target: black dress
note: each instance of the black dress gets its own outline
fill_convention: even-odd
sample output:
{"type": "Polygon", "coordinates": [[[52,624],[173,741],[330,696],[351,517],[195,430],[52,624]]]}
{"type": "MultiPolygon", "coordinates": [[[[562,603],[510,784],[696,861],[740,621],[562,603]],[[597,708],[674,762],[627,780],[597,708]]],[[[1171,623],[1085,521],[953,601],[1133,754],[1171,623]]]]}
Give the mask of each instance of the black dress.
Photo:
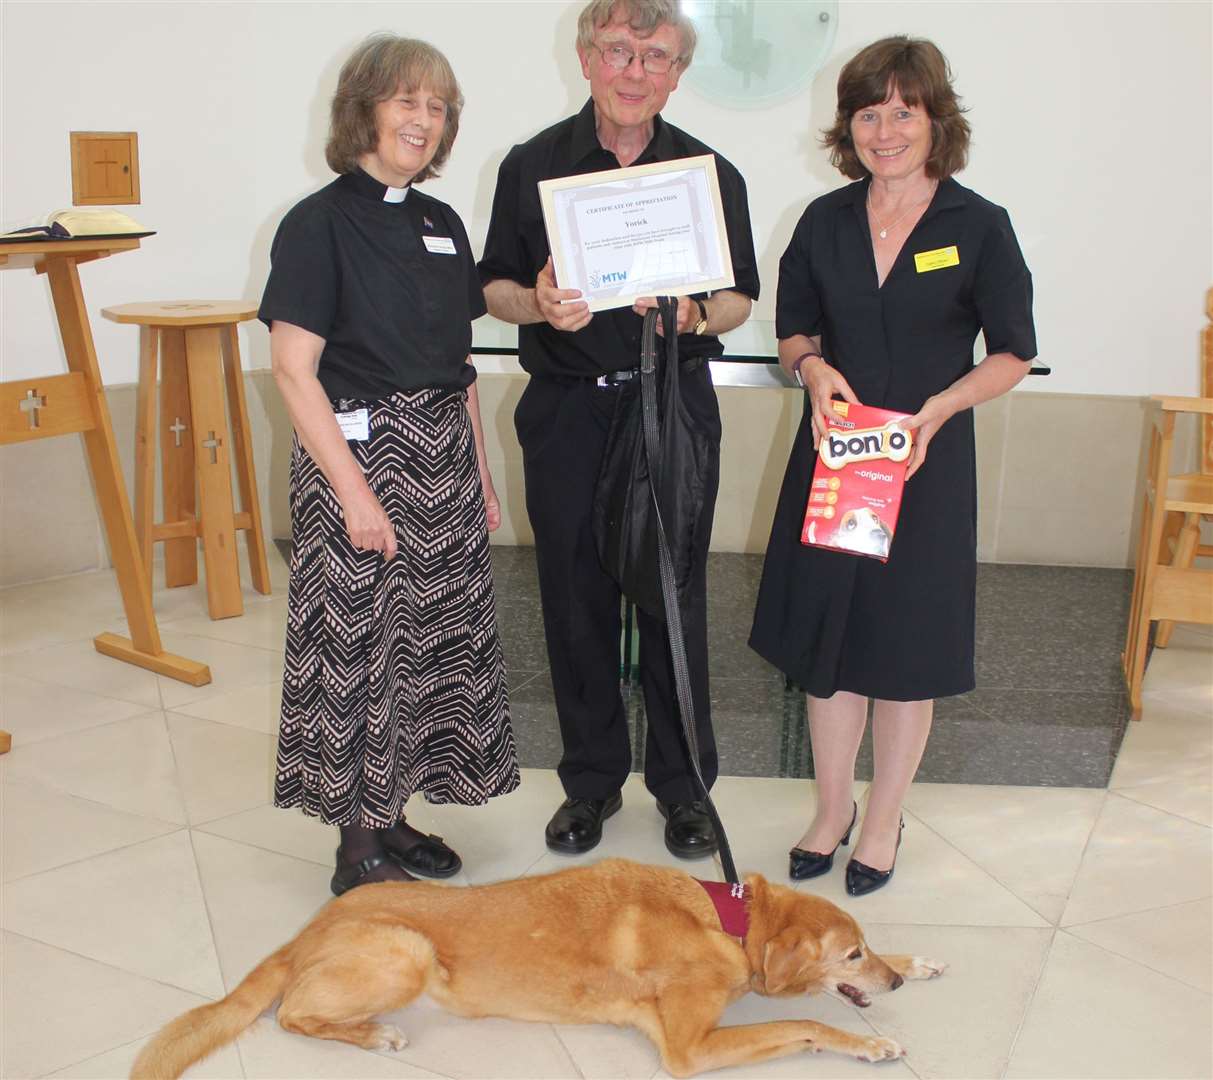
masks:
{"type": "MultiPolygon", "coordinates": [[[[888,562],[804,546],[798,541],[816,454],[813,449],[809,397],[784,478],[768,548],[749,645],[818,698],[843,690],[889,700],[922,700],[962,693],[974,688],[974,631],[976,556],[976,498],[973,411],[954,414],[935,434],[924,464],[907,485],[888,562]]],[[[971,370],[975,337],[984,331],[987,355],[1008,352],[1027,362],[1036,356],[1031,279],[1006,212],[950,179],[942,181],[929,207],[907,239],[883,285],[879,287],[866,214],[867,179],[817,198],[805,211],[780,262],[776,324],[777,338],[820,334],[825,360],[840,371],[862,403],[912,413],[971,370]],[[915,256],[956,247],[955,257],[916,260],[915,256]]]]}

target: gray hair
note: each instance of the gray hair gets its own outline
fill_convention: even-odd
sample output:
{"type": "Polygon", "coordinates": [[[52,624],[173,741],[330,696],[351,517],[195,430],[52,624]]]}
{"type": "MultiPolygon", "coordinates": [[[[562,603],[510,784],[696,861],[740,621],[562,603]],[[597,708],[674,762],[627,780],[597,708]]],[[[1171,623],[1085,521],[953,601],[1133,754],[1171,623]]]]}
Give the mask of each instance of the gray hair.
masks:
{"type": "Polygon", "coordinates": [[[677,60],[684,69],[690,65],[697,42],[697,36],[693,23],[682,11],[679,0],[591,0],[582,11],[578,19],[577,45],[584,51],[593,45],[596,32],[611,21],[616,9],[627,12],[629,28],[642,38],[651,35],[660,25],[670,25],[679,31],[682,44],[677,60]]]}

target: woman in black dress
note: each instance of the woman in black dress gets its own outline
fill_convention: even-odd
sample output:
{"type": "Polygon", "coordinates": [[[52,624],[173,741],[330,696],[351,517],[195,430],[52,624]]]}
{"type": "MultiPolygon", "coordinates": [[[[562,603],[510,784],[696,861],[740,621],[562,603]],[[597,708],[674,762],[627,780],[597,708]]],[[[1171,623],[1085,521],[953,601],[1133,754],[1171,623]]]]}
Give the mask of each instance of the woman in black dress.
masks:
{"type": "Polygon", "coordinates": [[[858,810],[852,800],[854,764],[873,698],[874,773],[861,834],[845,875],[848,893],[862,895],[886,884],[893,871],[901,828],[901,803],[921,760],[932,721],[934,698],[972,690],[976,564],[974,406],[1008,391],[1024,377],[1035,354],[1031,278],[1006,212],[950,178],[966,163],[969,133],[943,54],[929,42],[893,36],[864,48],[840,73],[835,124],[824,135],[834,165],[855,183],[818,198],[805,211],[781,260],[776,312],[780,362],[807,390],[804,417],[787,469],[769,543],[750,645],[808,690],[809,725],[818,795],[815,817],[790,855],[790,875],[801,880],[829,871],[837,845],[848,842],[858,810]],[[899,520],[888,563],[800,545],[799,535],[828,402],[834,397],[909,413],[915,441],[899,520]],[[974,366],[973,347],[978,332],[984,333],[986,357],[974,366]]]}
{"type": "Polygon", "coordinates": [[[403,807],[415,791],[432,801],[477,804],[516,788],[519,779],[495,609],[487,533],[501,517],[484,453],[474,370],[468,362],[472,320],[486,312],[470,246],[458,214],[413,186],[438,173],[455,139],[463,97],[445,56],[424,42],[377,34],[358,48],[340,71],[325,156],[339,178],[289,210],[276,233],[260,316],[270,328],[273,372],[295,426],[290,485],[292,537],[287,639],[275,801],[341,827],[332,891],[338,894],[366,882],[449,876],[460,870],[460,858],[440,839],[407,826],[403,807]]]}

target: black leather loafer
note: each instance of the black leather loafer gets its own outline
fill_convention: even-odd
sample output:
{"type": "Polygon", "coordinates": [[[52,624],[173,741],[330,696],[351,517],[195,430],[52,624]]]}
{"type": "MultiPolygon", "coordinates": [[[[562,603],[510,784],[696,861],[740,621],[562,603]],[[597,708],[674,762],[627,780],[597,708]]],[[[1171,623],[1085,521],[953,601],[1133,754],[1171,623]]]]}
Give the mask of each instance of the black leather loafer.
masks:
{"type": "Polygon", "coordinates": [[[594,848],[601,840],[603,821],[621,809],[622,799],[619,792],[606,799],[568,798],[563,802],[545,828],[545,840],[548,848],[561,854],[581,854],[594,848]]]}
{"type": "Polygon", "coordinates": [[[336,859],[337,863],[335,871],[330,883],[331,890],[335,896],[340,896],[352,889],[368,882],[368,878],[376,869],[389,861],[386,855],[373,855],[351,864],[344,862],[338,849],[336,859]]]}
{"type": "Polygon", "coordinates": [[[823,875],[832,868],[834,857],[838,847],[848,845],[857,817],[857,804],[853,802],[853,816],[846,832],[832,851],[826,854],[811,851],[797,847],[792,848],[789,853],[789,877],[793,880],[806,880],[823,875]]]}
{"type": "Polygon", "coordinates": [[[412,875],[435,879],[444,879],[456,874],[462,869],[462,862],[458,854],[443,842],[443,837],[432,834],[423,835],[407,847],[398,847],[395,840],[387,832],[379,834],[386,854],[398,865],[412,875]]]}
{"type": "Polygon", "coordinates": [[[717,838],[710,818],[702,801],[665,803],[658,799],[657,807],[667,822],[664,833],[666,848],[678,858],[693,859],[711,856],[717,849],[717,838]]]}
{"type": "Polygon", "coordinates": [[[893,865],[886,871],[877,870],[852,858],[847,864],[845,872],[845,880],[846,890],[849,895],[858,897],[869,894],[883,887],[890,881],[895,869],[897,853],[904,828],[904,819],[899,824],[898,838],[895,848],[893,865]]]}

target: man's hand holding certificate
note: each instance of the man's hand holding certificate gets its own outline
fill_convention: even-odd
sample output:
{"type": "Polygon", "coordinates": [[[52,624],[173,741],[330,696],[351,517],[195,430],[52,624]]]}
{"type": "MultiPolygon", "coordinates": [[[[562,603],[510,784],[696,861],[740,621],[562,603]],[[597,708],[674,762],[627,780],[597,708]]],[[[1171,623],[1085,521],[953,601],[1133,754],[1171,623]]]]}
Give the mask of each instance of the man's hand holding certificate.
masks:
{"type": "MultiPolygon", "coordinates": [[[[541,181],[539,187],[555,272],[554,281],[547,281],[548,267],[538,276],[536,301],[542,306],[556,292],[579,292],[578,325],[560,327],[577,330],[593,311],[630,306],[639,299],[661,295],[682,296],[728,288],[735,284],[713,155],[541,181]]],[[[577,300],[569,294],[560,300],[577,300]]]]}
{"type": "Polygon", "coordinates": [[[576,289],[562,289],[557,286],[552,260],[550,256],[537,276],[535,288],[535,304],[541,318],[556,329],[568,332],[580,330],[590,322],[592,315],[588,303],[581,298],[581,292],[576,289]]]}

